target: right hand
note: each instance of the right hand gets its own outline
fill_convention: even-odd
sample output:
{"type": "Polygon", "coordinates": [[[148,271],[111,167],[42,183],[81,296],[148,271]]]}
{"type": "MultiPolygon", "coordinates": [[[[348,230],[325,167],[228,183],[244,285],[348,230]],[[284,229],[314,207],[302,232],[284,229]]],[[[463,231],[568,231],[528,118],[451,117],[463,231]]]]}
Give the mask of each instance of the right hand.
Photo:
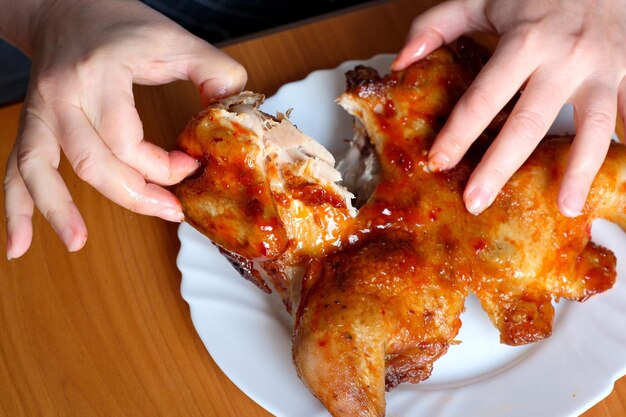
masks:
{"type": "Polygon", "coordinates": [[[179,182],[198,167],[197,161],[180,151],[167,152],[144,139],[142,125],[134,105],[132,83],[156,85],[187,78],[197,85],[205,102],[241,91],[247,79],[245,69],[226,54],[191,34],[170,20],[139,2],[114,0],[106,1],[57,0],[44,2],[34,19],[31,34],[33,61],[29,90],[25,101],[18,135],[8,161],[4,185],[7,222],[7,255],[9,259],[21,256],[29,247],[32,239],[32,218],[34,206],[44,215],[70,251],[82,249],[87,237],[86,226],[58,170],[61,149],[78,176],[114,202],[135,212],[178,222],[183,220],[182,208],[175,196],[162,187],[179,182]]]}
{"type": "Polygon", "coordinates": [[[429,155],[429,168],[437,171],[454,167],[496,115],[521,88],[521,94],[503,127],[471,175],[465,188],[464,199],[467,209],[476,216],[492,204],[502,187],[526,160],[543,138],[565,102],[573,104],[576,133],[560,188],[557,205],[564,216],[574,217],[582,213],[590,187],[607,154],[616,122],[616,115],[626,116],[626,55],[622,43],[626,35],[626,3],[622,0],[571,0],[562,2],[539,0],[448,0],[437,5],[415,19],[407,41],[393,66],[394,70],[400,70],[423,57],[443,43],[448,43],[464,33],[477,31],[499,35],[499,41],[491,58],[456,105],[431,147],[429,155]]]}

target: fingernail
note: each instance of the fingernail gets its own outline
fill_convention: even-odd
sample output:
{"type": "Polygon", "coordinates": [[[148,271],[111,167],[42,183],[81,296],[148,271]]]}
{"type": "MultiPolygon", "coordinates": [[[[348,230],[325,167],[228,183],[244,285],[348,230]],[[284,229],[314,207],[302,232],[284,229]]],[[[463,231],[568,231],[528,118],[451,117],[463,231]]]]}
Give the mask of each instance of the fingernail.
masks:
{"type": "Polygon", "coordinates": [[[84,247],[85,243],[86,243],[87,237],[86,235],[82,236],[75,235],[75,237],[72,242],[68,247],[69,252],[76,252],[84,247]]]}
{"type": "Polygon", "coordinates": [[[76,252],[81,249],[84,245],[86,241],[86,235],[82,235],[77,233],[73,228],[69,228],[64,230],[63,230],[61,234],[61,238],[69,252],[76,252]]]}
{"type": "Polygon", "coordinates": [[[7,236],[6,252],[6,256],[8,261],[19,258],[24,254],[25,250],[19,249],[19,245],[20,244],[16,245],[15,240],[11,237],[12,235],[10,232],[7,236]]]}
{"type": "Polygon", "coordinates": [[[160,211],[157,215],[162,219],[174,222],[178,222],[179,223],[183,221],[184,217],[183,213],[179,210],[171,208],[167,208],[160,211]]]}
{"type": "Polygon", "coordinates": [[[6,256],[8,261],[19,258],[22,254],[16,253],[16,250],[12,248],[8,248],[7,251],[6,256]]]}
{"type": "Polygon", "coordinates": [[[394,60],[391,65],[391,69],[394,71],[401,71],[405,66],[403,65],[404,57],[403,59],[403,54],[399,54],[394,60]]]}
{"type": "Polygon", "coordinates": [[[433,172],[437,172],[445,170],[449,166],[450,160],[448,156],[443,153],[439,152],[429,157],[428,162],[428,169],[433,172]]]}
{"type": "Polygon", "coordinates": [[[196,158],[190,155],[186,152],[182,150],[173,150],[169,152],[170,158],[176,160],[177,164],[180,164],[178,160],[176,159],[182,159],[183,164],[184,163],[188,163],[192,164],[197,168],[201,166],[201,161],[196,158]]]}
{"type": "Polygon", "coordinates": [[[468,195],[465,202],[467,210],[472,214],[476,216],[483,212],[490,204],[493,199],[493,194],[490,189],[484,186],[480,186],[473,189],[468,195]]]}
{"type": "Polygon", "coordinates": [[[573,218],[579,216],[582,212],[584,206],[585,200],[581,194],[577,192],[569,192],[561,201],[559,205],[561,211],[563,215],[573,218]]]}
{"type": "Polygon", "coordinates": [[[8,261],[19,258],[21,255],[22,257],[22,253],[20,253],[14,248],[8,245],[7,246],[7,251],[6,256],[8,261]]]}

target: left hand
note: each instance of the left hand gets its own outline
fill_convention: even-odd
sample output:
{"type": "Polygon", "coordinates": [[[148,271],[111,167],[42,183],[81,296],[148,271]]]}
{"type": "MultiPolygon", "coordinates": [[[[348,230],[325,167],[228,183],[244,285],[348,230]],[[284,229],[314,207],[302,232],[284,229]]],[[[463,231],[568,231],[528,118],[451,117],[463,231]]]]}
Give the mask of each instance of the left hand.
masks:
{"type": "Polygon", "coordinates": [[[33,237],[32,217],[35,206],[42,213],[71,252],[81,249],[88,238],[86,225],[58,169],[62,151],[77,175],[112,201],[135,212],[178,222],[184,219],[180,202],[165,187],[177,183],[197,169],[199,163],[181,151],[168,152],[145,139],[142,124],[134,104],[133,84],[157,85],[186,78],[196,84],[205,102],[241,91],[247,79],[246,70],[228,55],[188,32],[174,22],[138,1],[106,0],[48,0],[41,3],[36,14],[23,23],[31,22],[29,49],[33,58],[29,89],[24,104],[19,132],[8,162],[4,183],[7,230],[7,258],[18,258],[29,248],[33,237]]]}

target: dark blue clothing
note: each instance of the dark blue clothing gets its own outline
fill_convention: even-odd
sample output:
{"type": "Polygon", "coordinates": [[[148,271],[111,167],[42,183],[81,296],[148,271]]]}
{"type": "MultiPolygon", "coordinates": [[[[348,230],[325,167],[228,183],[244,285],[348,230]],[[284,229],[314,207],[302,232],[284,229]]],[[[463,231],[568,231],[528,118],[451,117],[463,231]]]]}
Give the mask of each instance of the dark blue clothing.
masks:
{"type": "MultiPolygon", "coordinates": [[[[217,44],[305,19],[367,2],[372,0],[298,0],[294,1],[278,0],[141,0],[146,4],[169,17],[191,32],[213,44],[217,44]]],[[[19,51],[0,39],[0,105],[6,104],[23,99],[28,81],[28,74],[30,67],[30,60],[19,51]]]]}
{"type": "Polygon", "coordinates": [[[23,54],[16,48],[0,39],[0,106],[6,104],[23,99],[28,82],[28,76],[30,68],[30,59],[23,54]]]}

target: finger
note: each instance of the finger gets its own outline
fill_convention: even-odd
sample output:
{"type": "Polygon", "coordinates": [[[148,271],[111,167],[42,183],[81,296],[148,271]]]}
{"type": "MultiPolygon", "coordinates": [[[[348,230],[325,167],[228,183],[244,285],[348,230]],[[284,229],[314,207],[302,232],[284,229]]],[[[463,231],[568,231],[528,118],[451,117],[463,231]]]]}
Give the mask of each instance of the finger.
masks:
{"type": "MultiPolygon", "coordinates": [[[[60,150],[56,139],[53,133],[41,119],[33,113],[26,111],[23,121],[23,129],[17,143],[16,163],[21,177],[30,197],[39,210],[51,225],[57,234],[62,240],[69,251],[77,251],[83,247],[87,238],[87,230],[84,222],[67,188],[57,170],[59,164],[60,150]]],[[[32,206],[21,209],[11,209],[23,217],[28,215],[29,222],[32,214],[32,206]]],[[[26,197],[22,190],[16,191],[18,200],[26,203],[26,197]]]]}
{"type": "Polygon", "coordinates": [[[97,132],[114,155],[127,165],[141,173],[148,182],[164,185],[176,184],[199,168],[199,162],[181,151],[168,152],[152,143],[144,140],[142,124],[134,104],[131,82],[122,77],[112,77],[108,85],[104,87],[102,96],[97,98],[94,115],[88,115],[97,132]]]}
{"type": "Polygon", "coordinates": [[[503,37],[500,45],[468,89],[456,104],[450,116],[431,147],[429,154],[429,169],[436,171],[445,170],[456,165],[474,142],[511,98],[535,70],[539,64],[538,54],[534,51],[521,47],[522,40],[513,38],[509,40],[503,37]]]}
{"type": "Polygon", "coordinates": [[[401,71],[412,63],[417,61],[442,45],[451,42],[464,33],[477,29],[476,21],[482,20],[481,16],[482,7],[476,6],[470,9],[466,1],[452,0],[438,4],[417,17],[413,22],[405,44],[392,64],[391,68],[395,71],[401,71]],[[477,16],[472,20],[470,16],[477,16]]]}
{"type": "Polygon", "coordinates": [[[144,85],[158,85],[181,79],[190,80],[199,88],[202,100],[205,105],[217,99],[241,92],[247,80],[247,74],[245,68],[231,57],[203,40],[185,32],[182,37],[175,37],[163,49],[162,54],[167,56],[171,50],[180,50],[180,44],[184,43],[187,48],[186,52],[183,56],[169,57],[149,66],[136,64],[130,66],[133,81],[144,85]]]}
{"type": "Polygon", "coordinates": [[[131,71],[133,81],[139,84],[150,85],[159,85],[178,80],[190,80],[199,88],[202,100],[205,105],[213,101],[242,91],[247,80],[247,73],[243,66],[227,54],[200,38],[195,36],[180,27],[176,34],[170,33],[154,45],[156,49],[142,60],[134,60],[130,57],[128,67],[131,71]]]}
{"type": "Polygon", "coordinates": [[[558,198],[558,206],[563,215],[574,218],[582,212],[590,187],[606,156],[615,126],[617,106],[616,95],[618,90],[608,83],[598,82],[589,82],[581,90],[580,94],[576,96],[575,111],[578,129],[568,159],[567,168],[562,181],[558,198]]]}
{"type": "Polygon", "coordinates": [[[5,211],[7,230],[7,246],[6,251],[7,259],[13,259],[22,256],[30,246],[33,234],[32,223],[32,217],[34,208],[34,204],[22,179],[19,173],[17,163],[17,146],[14,146],[9,157],[4,182],[5,211]]]}
{"type": "Polygon", "coordinates": [[[189,79],[197,85],[200,91],[203,104],[206,105],[215,100],[235,94],[242,91],[247,81],[247,73],[244,67],[228,55],[209,44],[203,42],[201,49],[188,63],[187,72],[189,79]]]}
{"type": "Polygon", "coordinates": [[[58,112],[63,115],[63,119],[59,120],[59,139],[64,152],[73,168],[79,177],[93,186],[106,197],[120,205],[135,212],[143,214],[157,216],[167,220],[179,222],[183,220],[182,210],[178,201],[173,194],[154,184],[147,184],[141,174],[120,161],[111,153],[87,119],[81,108],[68,104],[63,104],[58,112]]]}
{"type": "Polygon", "coordinates": [[[527,86],[496,139],[490,147],[470,177],[464,193],[464,200],[468,211],[475,215],[479,214],[491,205],[497,194],[512,175],[525,161],[545,135],[565,102],[570,95],[572,87],[567,85],[567,80],[558,73],[560,78],[556,79],[552,76],[553,72],[546,69],[545,73],[538,70],[529,80],[527,86]]]}

